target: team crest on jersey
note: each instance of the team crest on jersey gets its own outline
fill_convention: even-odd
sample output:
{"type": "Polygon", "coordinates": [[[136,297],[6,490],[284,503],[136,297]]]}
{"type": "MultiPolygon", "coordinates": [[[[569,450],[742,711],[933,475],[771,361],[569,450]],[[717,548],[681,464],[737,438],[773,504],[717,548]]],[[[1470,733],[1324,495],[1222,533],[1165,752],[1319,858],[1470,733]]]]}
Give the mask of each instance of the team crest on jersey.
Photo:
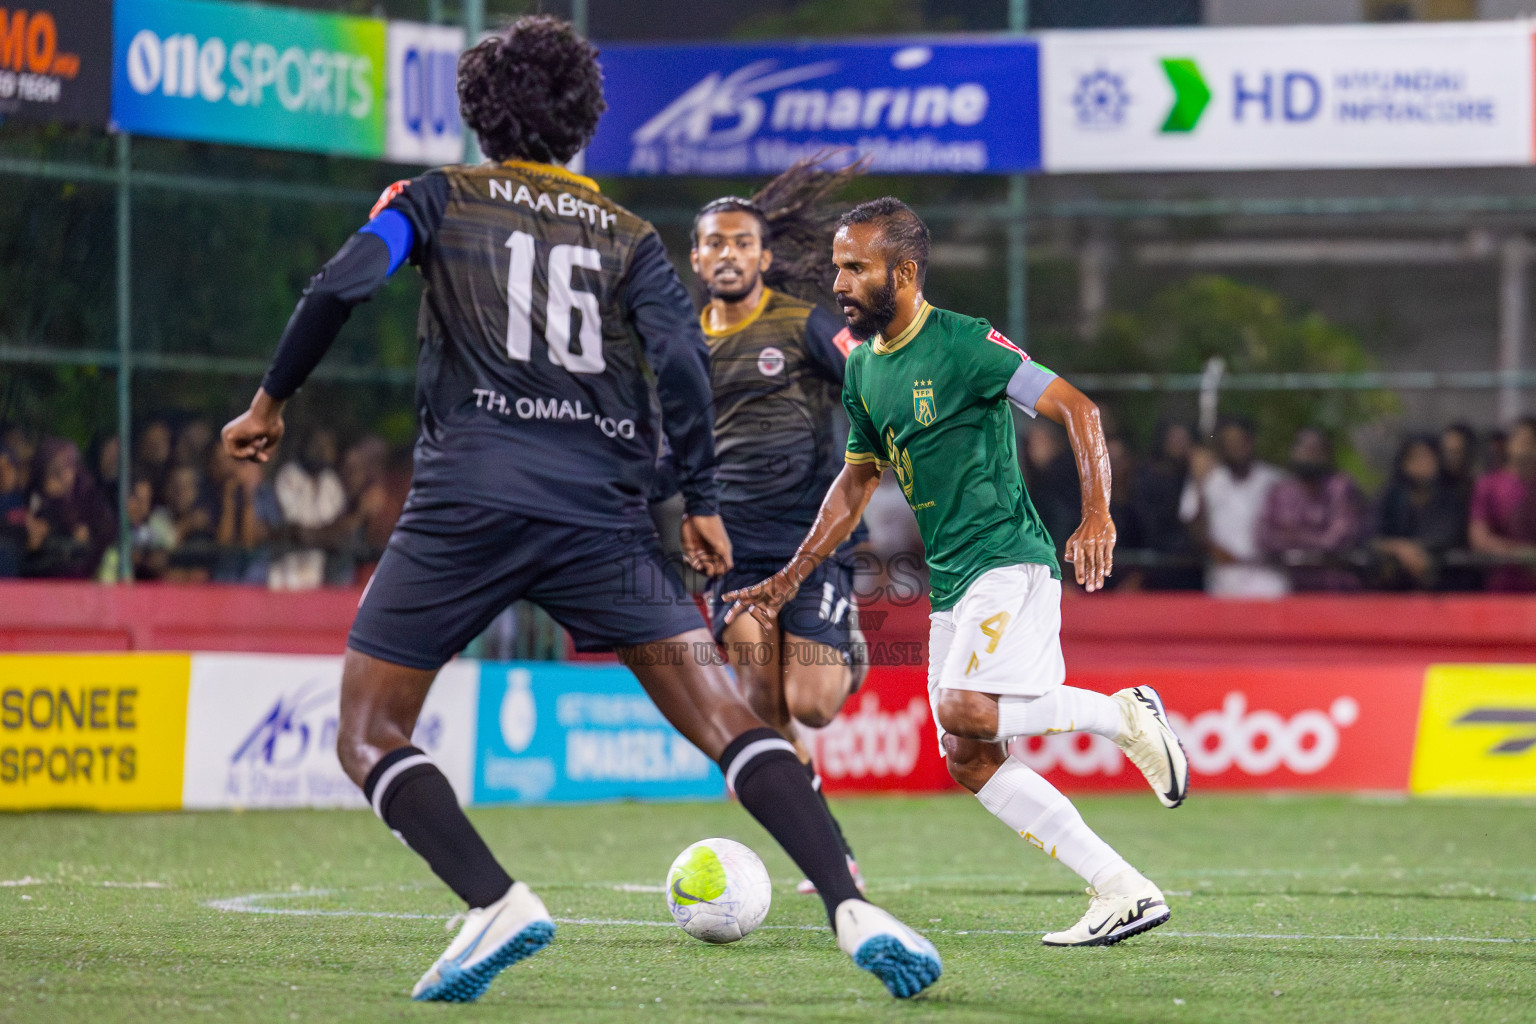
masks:
{"type": "Polygon", "coordinates": [[[925,427],[932,424],[936,418],[936,409],[934,399],[934,391],[931,380],[914,381],[913,395],[915,419],[925,427]]]}
{"type": "Polygon", "coordinates": [[[769,346],[761,350],[758,356],[757,365],[759,372],[766,376],[777,376],[784,372],[785,364],[785,356],[779,348],[769,346]]]}

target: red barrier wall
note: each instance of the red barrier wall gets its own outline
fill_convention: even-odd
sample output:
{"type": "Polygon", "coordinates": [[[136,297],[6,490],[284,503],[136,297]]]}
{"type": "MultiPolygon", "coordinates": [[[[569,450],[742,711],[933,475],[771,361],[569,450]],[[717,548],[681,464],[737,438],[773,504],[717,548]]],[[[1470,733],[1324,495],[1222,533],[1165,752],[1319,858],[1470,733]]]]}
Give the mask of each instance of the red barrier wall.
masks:
{"type": "MultiPolygon", "coordinates": [[[[1198,594],[1111,594],[1068,598],[1063,605],[1063,637],[1069,668],[1082,669],[1177,661],[1261,663],[1335,661],[1416,662],[1536,660],[1536,597],[1371,595],[1293,597],[1276,601],[1217,601],[1198,594]]],[[[356,588],[280,594],[254,587],[141,584],[124,587],[84,583],[0,582],[0,651],[151,650],[262,651],[280,653],[335,653],[342,649],[361,592],[356,588]]],[[[902,608],[878,603],[864,612],[867,633],[872,642],[926,641],[928,605],[922,601],[902,608]]]]}

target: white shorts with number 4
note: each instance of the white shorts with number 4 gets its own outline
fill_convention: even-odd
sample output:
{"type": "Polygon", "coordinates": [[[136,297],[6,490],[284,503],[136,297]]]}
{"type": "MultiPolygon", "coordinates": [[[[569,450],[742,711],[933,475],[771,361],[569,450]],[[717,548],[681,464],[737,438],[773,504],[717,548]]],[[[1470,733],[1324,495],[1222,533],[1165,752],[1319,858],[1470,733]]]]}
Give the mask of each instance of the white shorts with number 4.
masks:
{"type": "MultiPolygon", "coordinates": [[[[975,580],[951,609],[930,613],[928,693],[936,727],[938,699],[943,688],[971,690],[990,694],[1037,698],[1064,684],[1065,668],[1060,642],[1061,584],[1044,564],[1020,564],[990,569],[975,580]]],[[[941,750],[944,730],[938,727],[941,750]]]]}

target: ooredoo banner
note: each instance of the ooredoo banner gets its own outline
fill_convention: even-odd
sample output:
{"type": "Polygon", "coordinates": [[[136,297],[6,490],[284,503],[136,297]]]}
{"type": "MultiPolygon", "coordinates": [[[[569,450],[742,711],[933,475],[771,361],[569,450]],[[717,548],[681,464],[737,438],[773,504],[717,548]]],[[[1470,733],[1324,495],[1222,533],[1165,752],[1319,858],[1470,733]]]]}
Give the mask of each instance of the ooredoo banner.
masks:
{"type": "Polygon", "coordinates": [[[385,149],[385,21],[250,4],[204,2],[200,0],[135,0],[117,4],[114,17],[112,119],[119,128],[130,132],[178,138],[369,157],[382,157],[385,149]]]}
{"type": "MultiPolygon", "coordinates": [[[[336,751],[342,660],[339,656],[193,654],[190,693],[186,703],[185,779],[180,795],[186,808],[365,807],[360,789],[343,773],[336,751]]],[[[461,802],[469,802],[476,708],[477,665],[471,662],[452,662],[441,671],[427,698],[411,740],[430,755],[453,786],[461,802]]]]}
{"type": "Polygon", "coordinates": [[[110,810],[164,810],[180,806],[190,658],[184,654],[107,654],[99,655],[0,655],[0,809],[79,808],[110,810]]]}
{"type": "Polygon", "coordinates": [[[30,120],[104,125],[109,118],[112,56],[112,0],[37,0],[17,6],[0,6],[0,117],[14,116],[30,120]]]}
{"type": "Polygon", "coordinates": [[[596,174],[637,175],[771,174],[828,147],[846,147],[870,160],[872,171],[886,173],[991,173],[1039,169],[1037,45],[1033,39],[951,39],[828,44],[717,45],[713,46],[604,45],[601,58],[609,107],[586,154],[586,171],[596,174]]]}
{"type": "Polygon", "coordinates": [[[1532,33],[1528,22],[1274,27],[1249,29],[1047,32],[1041,36],[1042,158],[1047,171],[1217,170],[1226,169],[1468,166],[1529,164],[1532,158],[1532,33]]]}
{"type": "MultiPolygon", "coordinates": [[[[1072,674],[1068,683],[1106,693],[1137,685],[1154,685],[1163,694],[1173,726],[1188,752],[1194,789],[1406,790],[1413,758],[1424,670],[1419,667],[1267,667],[1203,665],[1072,674]]],[[[941,759],[927,701],[925,671],[920,668],[877,668],[834,723],[814,735],[816,757],[829,792],[868,790],[940,791],[953,785],[941,759]]],[[[1011,752],[1065,791],[1144,789],[1147,783],[1111,740],[1085,732],[1015,740],[1011,752]]]]}

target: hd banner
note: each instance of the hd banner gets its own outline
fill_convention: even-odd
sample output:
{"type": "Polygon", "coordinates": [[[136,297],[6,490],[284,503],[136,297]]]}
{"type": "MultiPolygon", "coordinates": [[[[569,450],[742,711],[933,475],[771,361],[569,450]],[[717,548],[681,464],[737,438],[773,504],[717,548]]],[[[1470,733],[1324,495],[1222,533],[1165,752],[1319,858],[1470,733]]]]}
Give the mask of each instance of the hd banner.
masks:
{"type": "Polygon", "coordinates": [[[148,135],[375,158],[385,155],[386,23],[381,20],[244,4],[205,2],[201,0],[136,0],[116,4],[111,117],[120,130],[148,135]]]}
{"type": "Polygon", "coordinates": [[[23,0],[23,4],[0,6],[0,118],[13,116],[30,120],[105,125],[109,119],[112,52],[112,0],[23,0]]]}
{"type": "Polygon", "coordinates": [[[1045,169],[1049,172],[1472,166],[1529,164],[1532,160],[1532,31],[1528,22],[1384,26],[1377,25],[1248,29],[1050,32],[1041,36],[1041,87],[1045,169]]]}
{"type": "Polygon", "coordinates": [[[608,109],[586,154],[586,172],[601,175],[694,175],[771,174],[828,147],[849,147],[850,155],[867,156],[875,173],[1002,173],[1040,169],[1038,48],[1032,39],[955,40],[905,40],[850,44],[670,46],[664,45],[605,45],[601,55],[608,109]]]}

